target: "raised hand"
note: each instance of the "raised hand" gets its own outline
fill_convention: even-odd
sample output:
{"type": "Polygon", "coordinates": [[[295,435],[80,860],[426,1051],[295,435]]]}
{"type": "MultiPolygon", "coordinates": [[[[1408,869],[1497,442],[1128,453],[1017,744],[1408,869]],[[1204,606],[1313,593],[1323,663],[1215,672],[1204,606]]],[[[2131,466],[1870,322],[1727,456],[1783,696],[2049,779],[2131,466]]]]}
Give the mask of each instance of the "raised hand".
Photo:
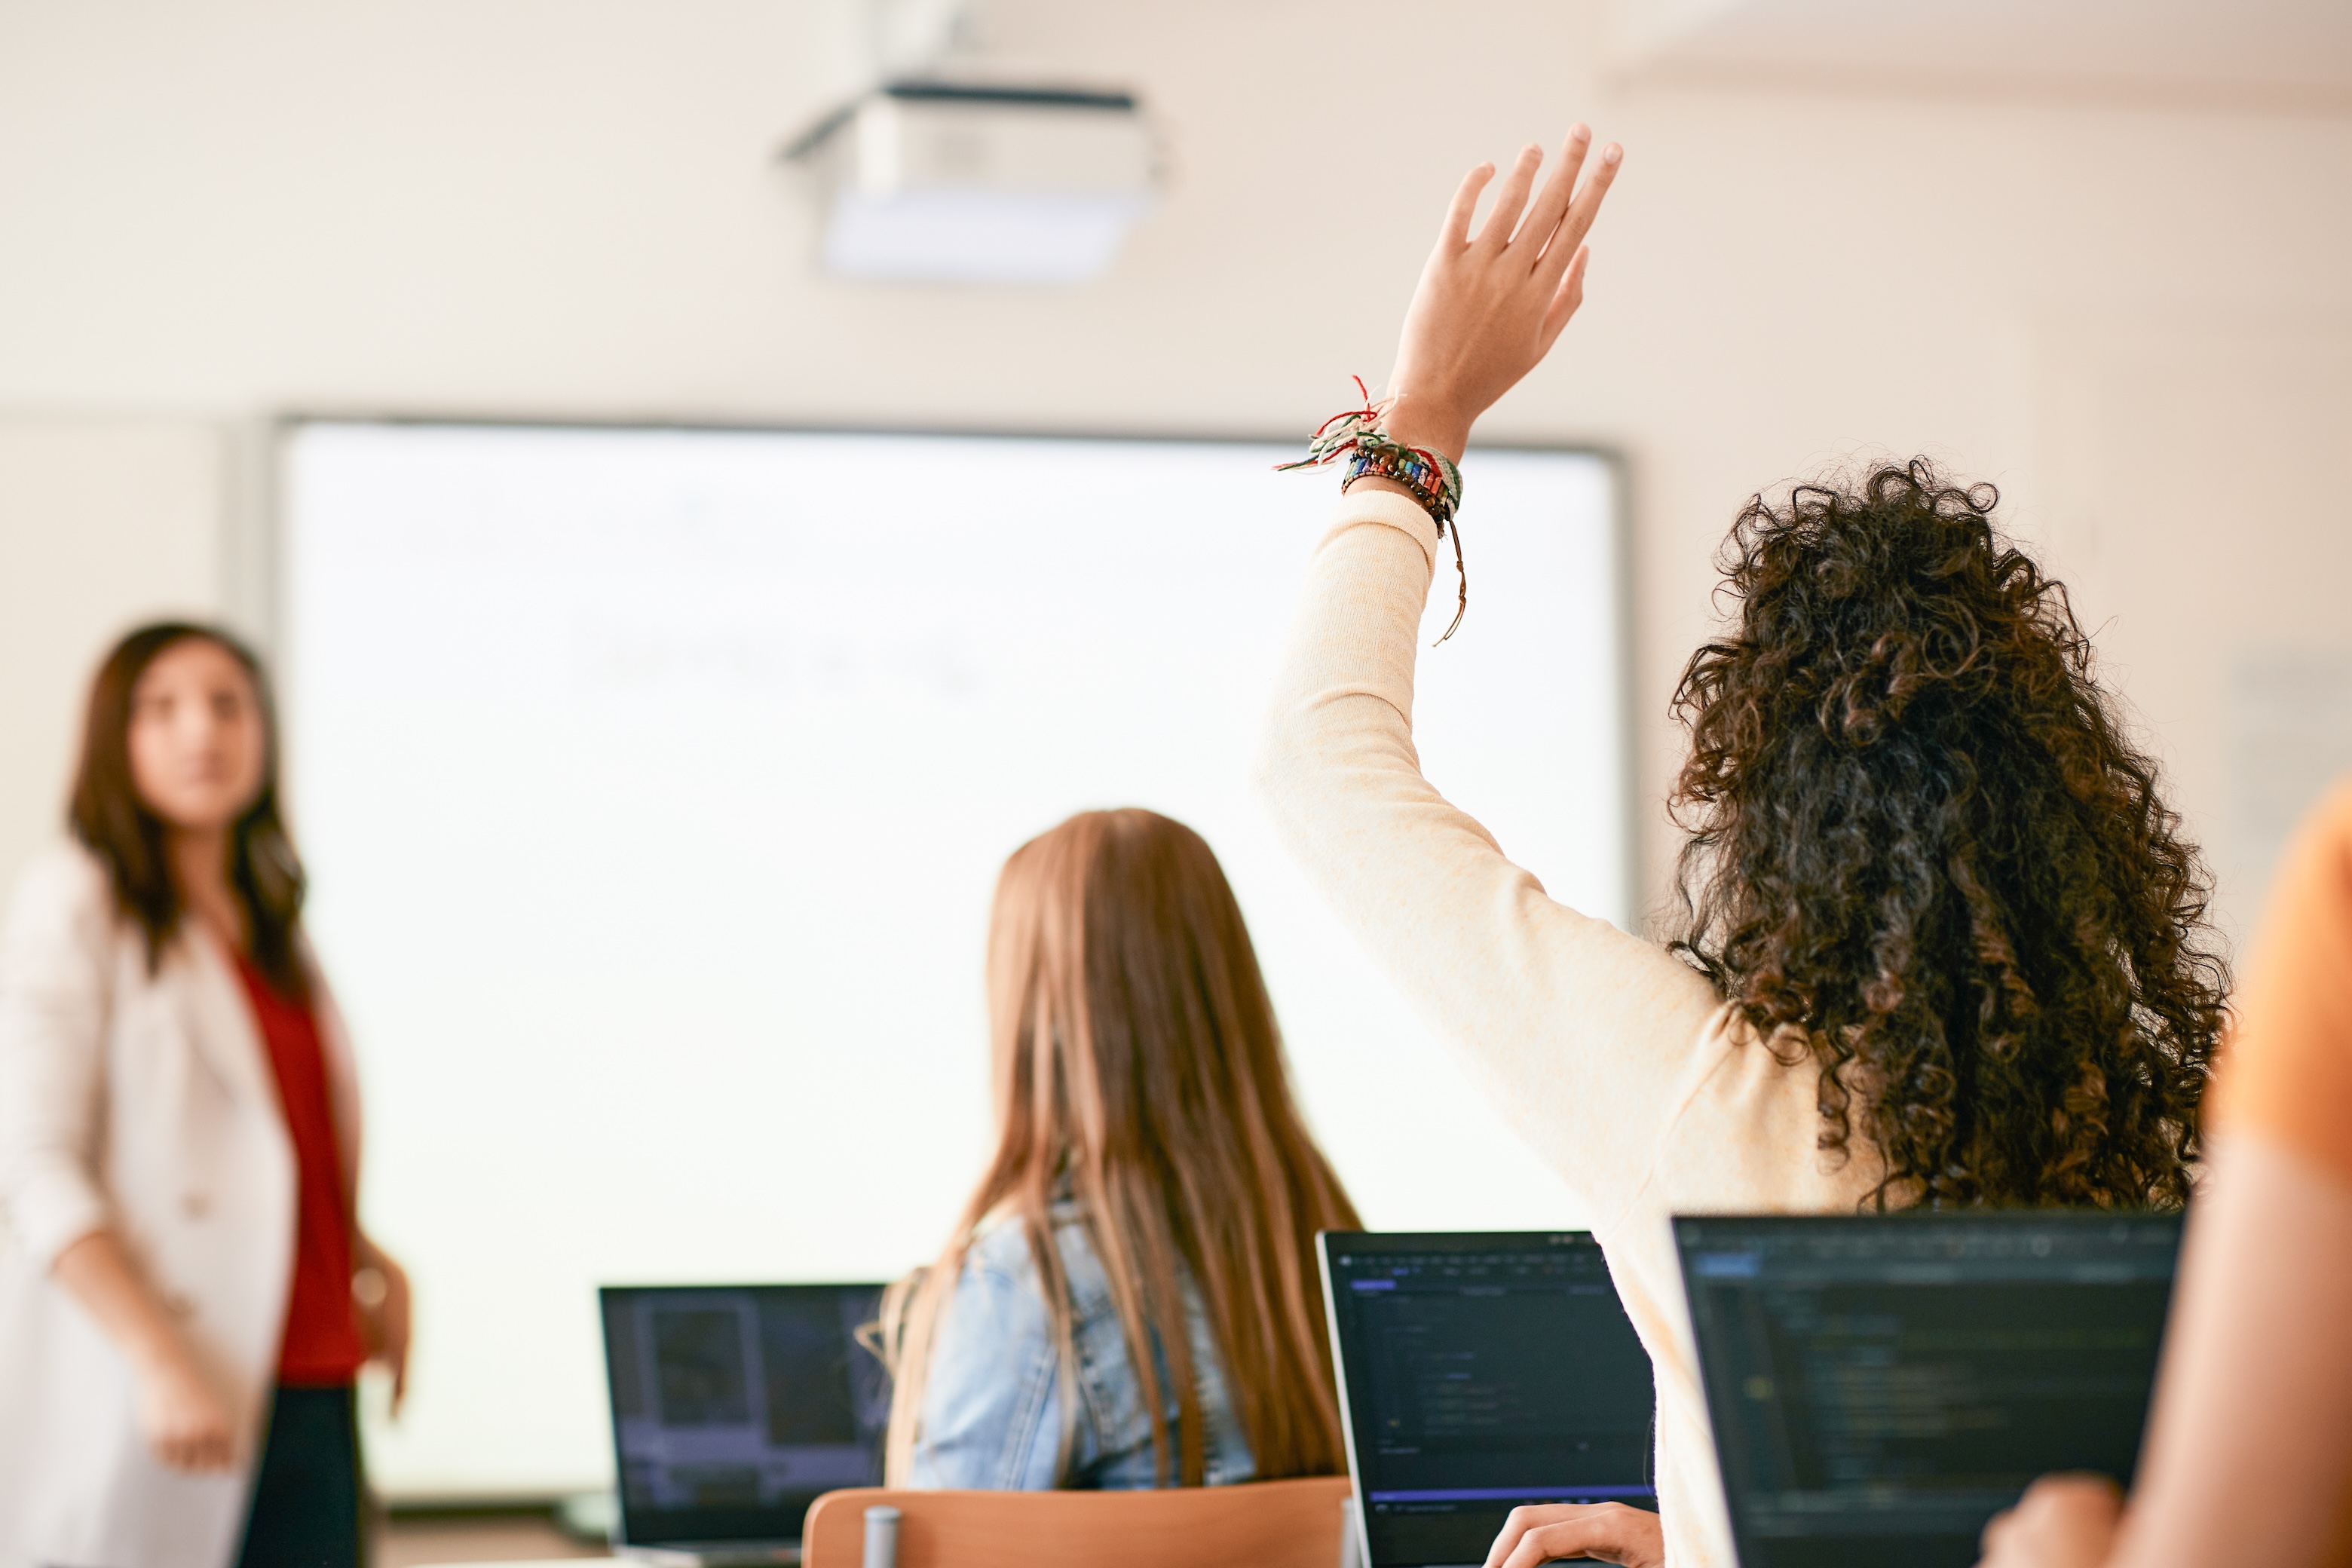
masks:
{"type": "Polygon", "coordinates": [[[1583,242],[1622,159],[1617,143],[1603,146],[1591,174],[1577,184],[1591,142],[1590,131],[1573,127],[1549,177],[1536,189],[1542,154],[1532,143],[1521,152],[1496,194],[1494,207],[1474,238],[1469,227],[1479,195],[1496,172],[1490,163],[1469,172],[1455,195],[1409,309],[1388,390],[1393,401],[1382,424],[1396,439],[1459,459],[1474,421],[1541,360],[1580,303],[1588,251],[1583,242]]]}

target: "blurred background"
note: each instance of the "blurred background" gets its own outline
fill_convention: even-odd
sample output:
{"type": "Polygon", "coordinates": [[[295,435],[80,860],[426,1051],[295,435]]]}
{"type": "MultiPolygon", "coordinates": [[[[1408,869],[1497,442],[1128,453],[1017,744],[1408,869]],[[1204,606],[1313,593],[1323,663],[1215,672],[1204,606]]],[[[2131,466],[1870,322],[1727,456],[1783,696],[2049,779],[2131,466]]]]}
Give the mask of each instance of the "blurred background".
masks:
{"type": "MultiPolygon", "coordinates": [[[[321,416],[1296,439],[1386,370],[1398,323],[1446,196],[1465,168],[1587,121],[1628,156],[1594,242],[1586,307],[1557,353],[1480,427],[1485,442],[1599,451],[1619,477],[1631,773],[1629,924],[1658,909],[1675,840],[1659,805],[1680,755],[1666,699],[1713,617],[1714,551],[1749,493],[1832,463],[1921,454],[2002,488],[2007,525],[2063,580],[2216,869],[2222,929],[2238,940],[2287,826],[2352,755],[2352,510],[2338,474],[2352,446],[2352,10],[2332,0],[1461,0],[871,3],[840,0],[0,1],[0,881],[55,832],[82,685],[105,642],[134,619],[168,609],[222,617],[270,646],[287,628],[281,421],[321,416]],[[1098,276],[1061,282],[929,281],[845,275],[841,158],[873,158],[883,127],[854,117],[877,85],[904,79],[1132,98],[1151,167],[1098,276]],[[828,153],[782,155],[847,106],[828,153]]],[[[602,1484],[593,1442],[530,1497],[426,1466],[381,1478],[395,1509],[532,1505],[602,1484]]],[[[1202,537],[1248,558],[1204,495],[1202,537]]]]}

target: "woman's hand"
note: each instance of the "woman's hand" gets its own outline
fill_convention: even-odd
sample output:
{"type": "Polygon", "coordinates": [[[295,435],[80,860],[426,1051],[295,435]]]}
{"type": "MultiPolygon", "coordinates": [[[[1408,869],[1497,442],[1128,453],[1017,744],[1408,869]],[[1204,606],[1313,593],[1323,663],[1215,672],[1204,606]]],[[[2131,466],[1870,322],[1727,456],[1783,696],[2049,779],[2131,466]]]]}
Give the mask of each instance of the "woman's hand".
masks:
{"type": "Polygon", "coordinates": [[[209,1471],[229,1468],[236,1460],[236,1433],[227,1405],[202,1371],[174,1320],[194,1310],[191,1304],[158,1292],[141,1273],[113,1230],[100,1227],[67,1245],[51,1264],[53,1276],[89,1313],[108,1340],[122,1353],[134,1373],[137,1415],[141,1431],[163,1464],[181,1470],[209,1471]]]}
{"type": "Polygon", "coordinates": [[[2065,1475],[2042,1478],[2028,1489],[2016,1507],[1994,1517],[1983,1532],[1980,1568],[2099,1568],[2110,1556],[2121,1517],[2124,1499],[2113,1482],[2101,1476],[2065,1475]]]}
{"type": "Polygon", "coordinates": [[[1390,435],[1408,445],[1433,448],[1459,460],[1473,422],[1542,360],[1580,302],[1588,252],[1582,242],[1618,170],[1622,151],[1613,142],[1601,149],[1597,165],[1580,189],[1575,183],[1590,146],[1590,131],[1573,127],[1552,173],[1529,202],[1542,154],[1533,144],[1523,150],[1500,188],[1492,210],[1475,239],[1468,229],[1480,194],[1496,172],[1491,164],[1471,171],[1457,191],[1410,306],[1388,390],[1393,402],[1382,424],[1390,435]]]}
{"type": "Polygon", "coordinates": [[[404,1399],[405,1375],[411,1339],[411,1297],[408,1278],[400,1265],[362,1234],[356,1237],[355,1258],[359,1266],[353,1279],[353,1296],[363,1343],[372,1363],[384,1366],[392,1375],[391,1411],[396,1416],[404,1399]]]}
{"type": "Polygon", "coordinates": [[[1557,1559],[1594,1558],[1635,1568],[1662,1568],[1664,1559],[1662,1529],[1657,1514],[1619,1503],[1528,1506],[1513,1509],[1487,1556],[1486,1568],[1529,1568],[1557,1559]]]}
{"type": "Polygon", "coordinates": [[[223,1399],[184,1355],[165,1355],[140,1363],[137,1370],[138,1412],[142,1433],[163,1463],[174,1469],[199,1473],[228,1469],[235,1460],[235,1434],[229,1412],[223,1399]]]}

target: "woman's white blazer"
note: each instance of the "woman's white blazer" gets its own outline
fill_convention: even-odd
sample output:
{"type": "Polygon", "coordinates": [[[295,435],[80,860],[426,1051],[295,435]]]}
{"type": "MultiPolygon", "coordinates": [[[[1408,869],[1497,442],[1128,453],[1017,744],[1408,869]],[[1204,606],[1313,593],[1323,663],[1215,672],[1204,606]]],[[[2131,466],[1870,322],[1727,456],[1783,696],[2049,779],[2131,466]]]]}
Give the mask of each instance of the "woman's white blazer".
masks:
{"type": "MultiPolygon", "coordinates": [[[[266,1048],[227,951],[186,921],[151,974],[138,926],[120,915],[100,863],[78,846],[47,851],[24,876],[0,938],[0,1558],[94,1568],[225,1568],[237,1552],[289,1298],[297,1211],[297,1164],[266,1048]],[[111,1227],[226,1396],[238,1426],[238,1466],[231,1472],[194,1477],[164,1468],[141,1436],[131,1367],[87,1311],[49,1274],[58,1254],[100,1226],[111,1227]]],[[[360,1116],[348,1039],[322,984],[315,994],[348,1194],[356,1191],[360,1116]]]]}

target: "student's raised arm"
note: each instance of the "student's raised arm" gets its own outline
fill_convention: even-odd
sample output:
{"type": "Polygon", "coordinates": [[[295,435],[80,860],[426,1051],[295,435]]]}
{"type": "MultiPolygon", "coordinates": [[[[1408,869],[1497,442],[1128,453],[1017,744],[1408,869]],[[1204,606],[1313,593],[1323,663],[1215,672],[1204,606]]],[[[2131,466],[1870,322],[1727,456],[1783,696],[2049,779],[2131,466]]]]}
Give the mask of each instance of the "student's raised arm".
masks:
{"type": "MultiPolygon", "coordinates": [[[[1650,943],[1553,901],[1478,823],[1448,803],[1422,775],[1412,728],[1415,658],[1439,542],[1432,519],[1404,485],[1368,477],[1351,485],[1310,568],[1261,752],[1258,784],[1285,839],[1332,904],[1438,1033],[1456,1047],[1530,1143],[1586,1195],[1604,1226],[1638,1184],[1695,1067],[1705,1026],[1719,1001],[1702,977],[1650,943]]],[[[1381,426],[1393,440],[1458,459],[1475,418],[1543,358],[1581,300],[1586,236],[1619,165],[1619,149],[1604,147],[1580,186],[1590,135],[1579,126],[1539,190],[1540,152],[1526,148],[1497,190],[1492,213],[1474,236],[1470,219],[1494,169],[1474,170],[1456,193],[1408,313],[1381,426]]]]}

